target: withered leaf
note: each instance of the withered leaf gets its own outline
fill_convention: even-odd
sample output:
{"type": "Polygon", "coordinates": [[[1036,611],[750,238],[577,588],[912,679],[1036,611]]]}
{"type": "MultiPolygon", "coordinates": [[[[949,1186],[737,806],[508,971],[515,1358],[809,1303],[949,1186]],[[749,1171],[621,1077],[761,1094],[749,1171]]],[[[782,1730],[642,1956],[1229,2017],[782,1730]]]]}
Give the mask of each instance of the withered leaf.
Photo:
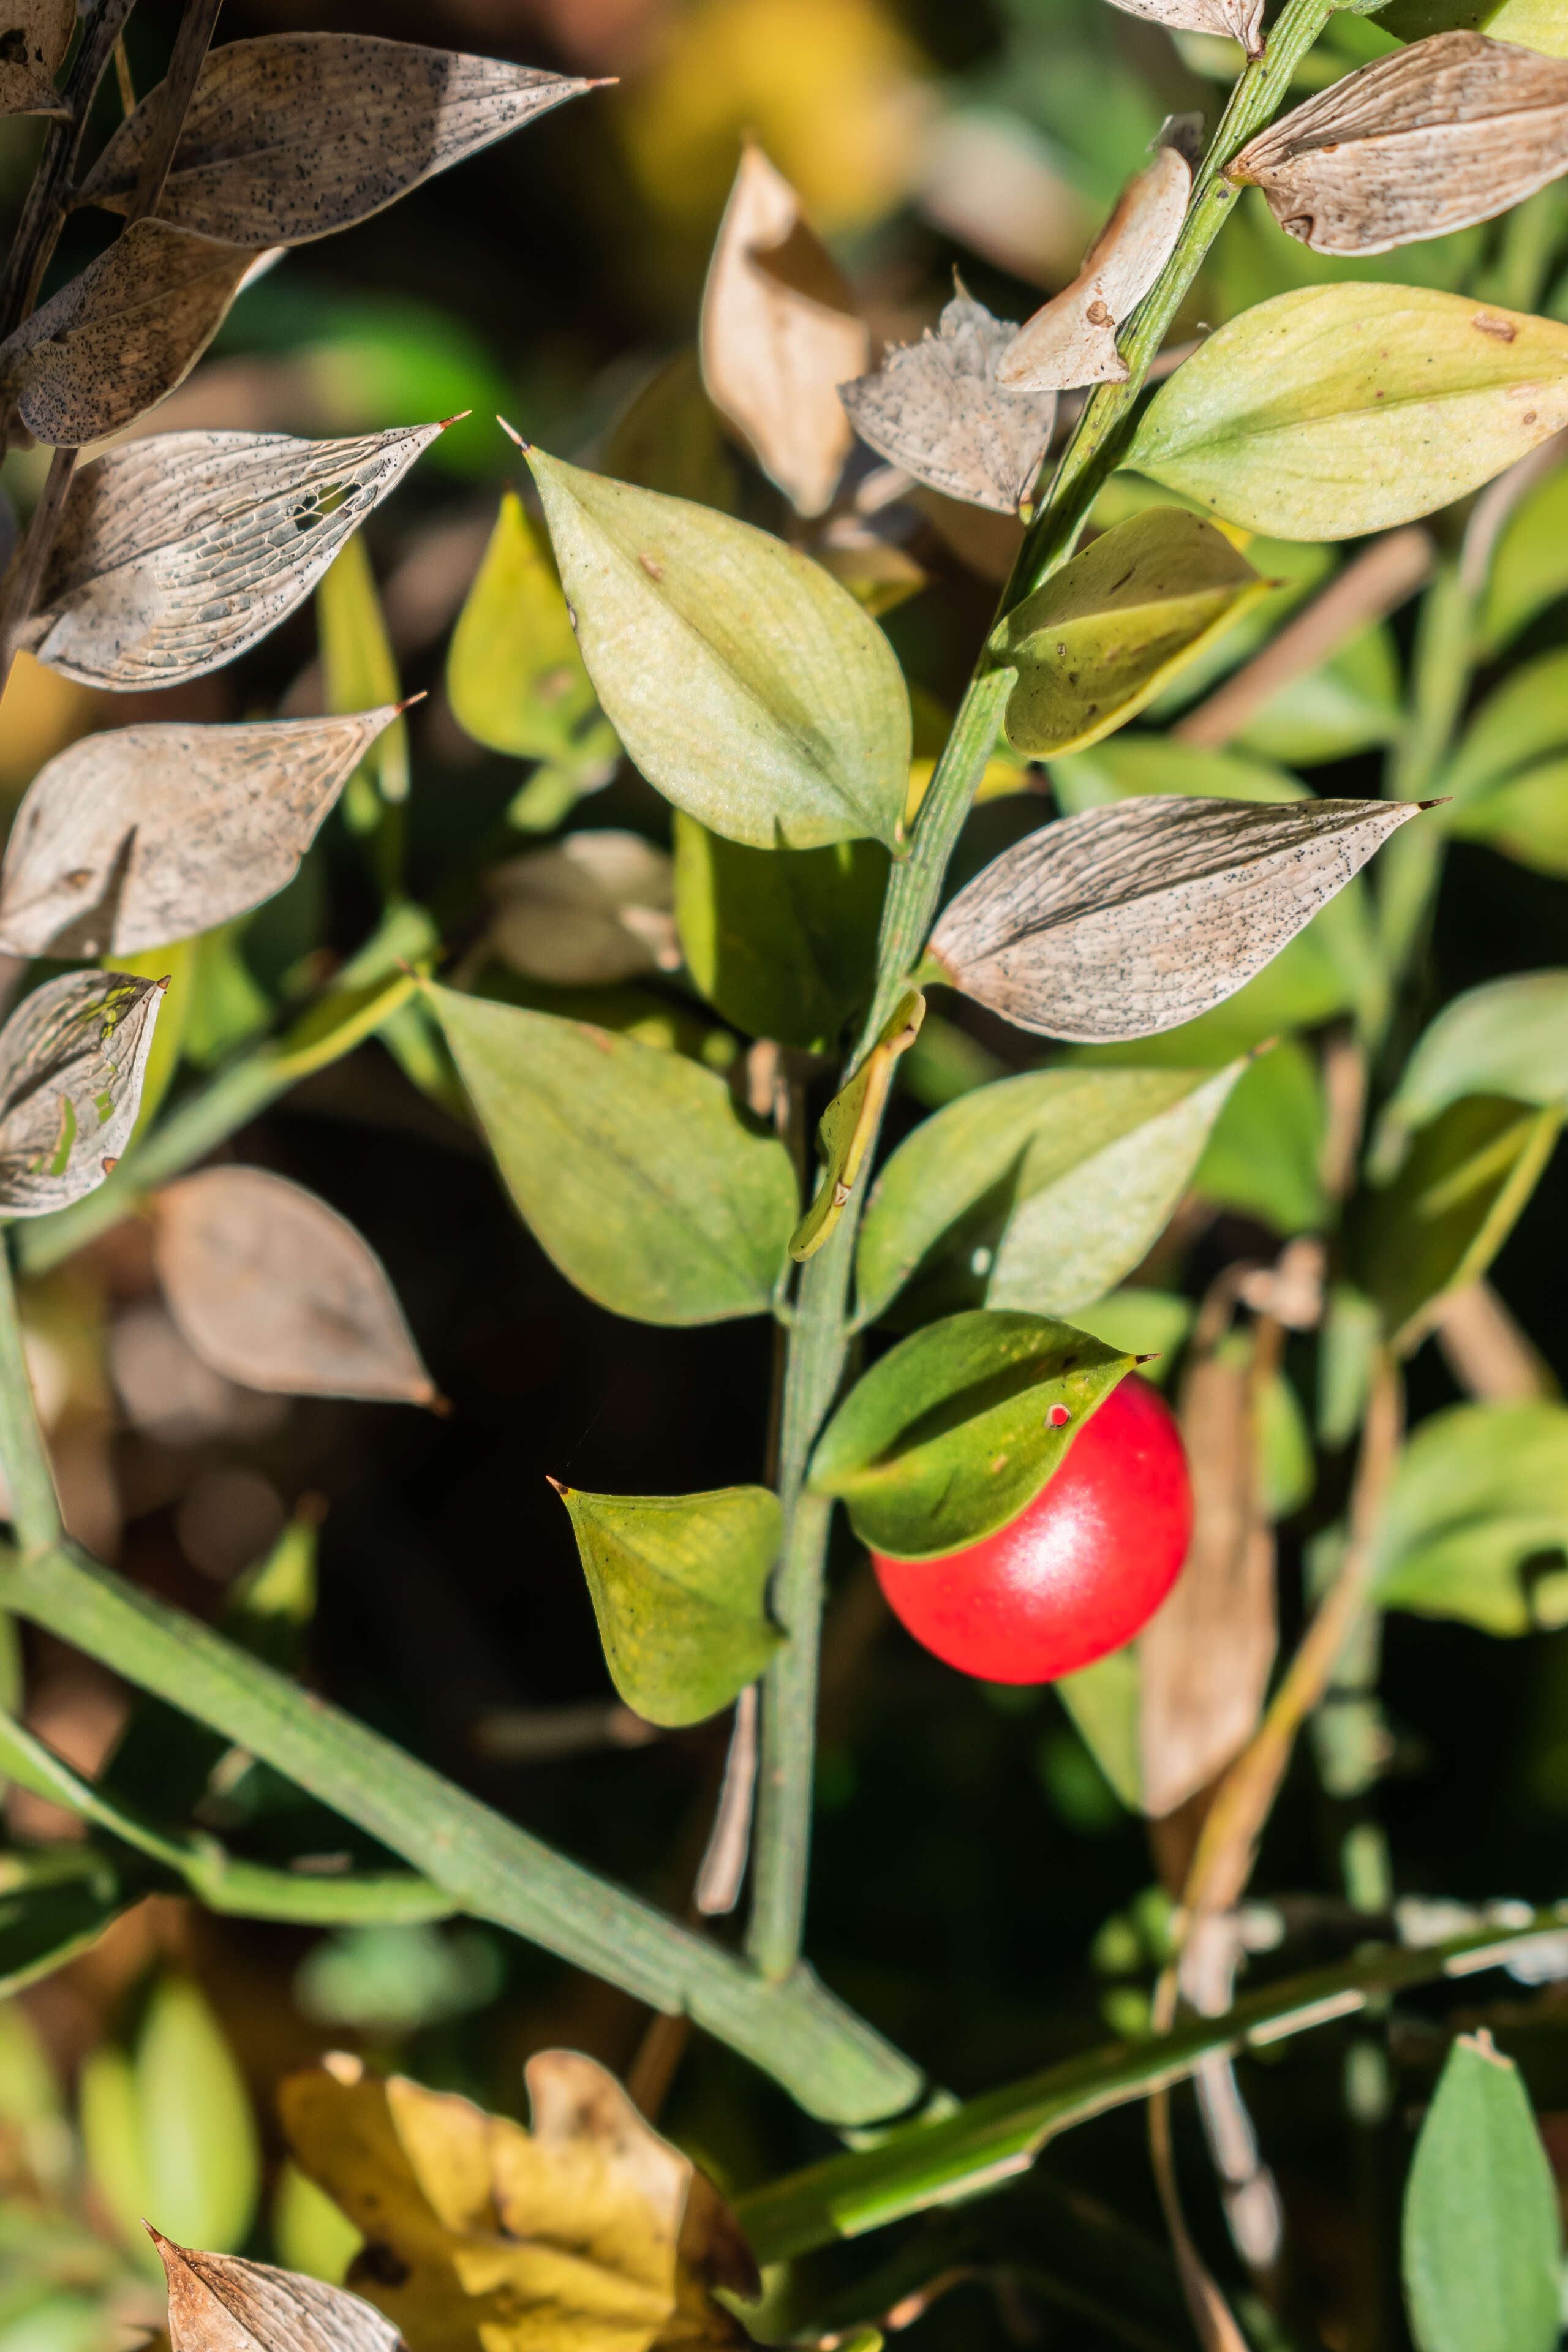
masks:
{"type": "Polygon", "coordinates": [[[869,331],[855,313],[852,295],[837,265],[805,223],[795,193],[757,146],[746,146],[718,236],[703,295],[700,353],[707,394],[803,516],[820,514],[830,503],[853,438],[837,386],[863,373],[870,355],[869,331]]]}
{"type": "Polygon", "coordinates": [[[489,945],[507,963],[531,977],[561,984],[614,982],[657,968],[679,969],[682,958],[675,932],[673,867],[670,856],[632,832],[607,828],[582,831],[527,856],[505,862],[487,877],[487,891],[493,908],[488,935],[489,945]]]}
{"type": "Polygon", "coordinates": [[[129,955],[212,928],[258,905],[284,887],[364,750],[397,715],[394,705],[348,717],[244,725],[148,724],[89,736],[48,761],[28,789],[15,819],[0,869],[0,950],[23,957],[129,955]]]}
{"type": "Polygon", "coordinates": [[[229,2255],[179,2247],[150,2227],[149,2231],[163,2261],[167,2280],[171,2352],[397,2352],[397,2329],[366,2301],[342,2289],[308,2276],[229,2255]]]}
{"type": "Polygon", "coordinates": [[[889,351],[877,372],[839,386],[840,398],[858,434],[871,447],[925,484],[952,498],[1012,515],[1028,492],[1042,460],[1055,422],[1056,393],[1009,392],[996,383],[997,362],[1016,334],[1012,323],[995,319],[984,306],[961,291],[942,311],[936,334],[928,330],[920,342],[889,351]]]}
{"type": "Polygon", "coordinates": [[[54,85],[54,78],[66,56],[77,22],[76,0],[14,0],[0,31],[0,115],[37,112],[64,118],[68,111],[54,85]]]}
{"type": "Polygon", "coordinates": [[[85,684],[130,690],[177,684],[223,666],[277,626],[315,586],[346,539],[444,427],[436,424],[347,440],[312,442],[280,435],[195,431],[151,436],[108,454],[81,470],[73,484],[36,610],[20,640],[41,662],[85,684]]]}
{"type": "Polygon", "coordinates": [[[147,219],[132,226],[79,276],[44,304],[0,347],[0,394],[14,403],[31,433],[45,445],[77,446],[118,432],[166,397],[184,380],[219,327],[252,257],[246,250],[147,219]]]}
{"type": "Polygon", "coordinates": [[[278,2094],[283,2126],[301,2168],[342,2207],[368,2241],[348,2275],[398,2326],[412,2352],[561,2352],[562,2346],[592,2346],[594,2352],[647,2352],[744,2344],[744,2332],[710,2293],[717,2284],[751,2298],[760,2290],[755,2266],[731,2214],[710,2182],[646,2124],[616,2080],[586,2056],[549,2050],[526,2063],[533,2129],[400,2077],[381,2081],[341,2065],[287,2077],[278,2094]]]}
{"type": "Polygon", "coordinates": [[[1383,841],[1417,812],[1419,804],[1348,800],[1259,803],[1152,795],[1121,801],[1047,825],[1005,851],[952,899],[932,934],[927,956],[955,986],[1025,1029],[1071,1041],[1103,1042],[1151,1035],[1183,1024],[1236,993],[1359,870],[1383,841]]]}
{"type": "Polygon", "coordinates": [[[95,1189],[127,1146],[140,1108],[142,1082],[165,983],[127,974],[91,970],[67,973],[34,990],[0,1031],[0,1216],[48,1214],[95,1189]]]}
{"type": "MultiPolygon", "coordinates": [[[[158,212],[161,220],[254,249],[328,236],[377,212],[419,184],[592,84],[510,63],[362,35],[289,33],[237,40],[210,51],[201,69],[158,212]]],[[[83,186],[79,200],[117,210],[126,209],[164,93],[159,84],[114,133],[83,186]]]]}
{"type": "Polygon", "coordinates": [[[1261,56],[1263,46],[1261,32],[1263,0],[1111,0],[1111,4],[1129,13],[1157,22],[1173,30],[1194,31],[1229,37],[1240,43],[1249,58],[1261,56]]]}
{"type": "Polygon", "coordinates": [[[1130,180],[1075,280],[1025,322],[995,364],[999,385],[1019,391],[1040,391],[1127,380],[1128,368],[1117,349],[1116,332],[1157,278],[1179,236],[1191,189],[1192,169],[1178,147],[1160,146],[1149,165],[1130,180]]]}
{"type": "Polygon", "coordinates": [[[187,1343],[209,1367],[243,1386],[277,1392],[429,1403],[437,1397],[383,1266],[354,1227],[306,1189],[259,1169],[225,1165],[201,1171],[163,1189],[155,1198],[154,1258],[169,1311],[187,1343]]]}
{"type": "Polygon", "coordinates": [[[1492,218],[1568,171],[1568,62],[1468,30],[1439,34],[1373,61],[1300,106],[1249,142],[1227,168],[1228,179],[1259,184],[1279,226],[1317,252],[1372,256],[1492,218]]]}

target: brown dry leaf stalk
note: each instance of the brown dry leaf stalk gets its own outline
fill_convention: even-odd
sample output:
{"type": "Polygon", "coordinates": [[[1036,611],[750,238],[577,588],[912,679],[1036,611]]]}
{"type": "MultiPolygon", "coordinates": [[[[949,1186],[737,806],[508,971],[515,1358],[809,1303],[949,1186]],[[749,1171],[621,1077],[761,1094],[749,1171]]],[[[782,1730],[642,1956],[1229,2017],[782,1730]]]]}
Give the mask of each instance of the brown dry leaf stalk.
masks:
{"type": "Polygon", "coordinates": [[[1226,169],[1229,180],[1260,185],[1280,226],[1315,251],[1338,255],[1375,255],[1491,219],[1568,170],[1568,62],[1471,31],[1436,34],[1363,67],[1281,119],[1244,148],[1226,169]]]}
{"type": "Polygon", "coordinates": [[[89,969],[47,982],[29,994],[0,1032],[0,1216],[48,1214],[94,1190],[127,1147],[139,1111],[143,1076],[166,982],[89,969]]]}
{"type": "Polygon", "coordinates": [[[1113,5],[1175,30],[1194,31],[1229,37],[1239,42],[1250,59],[1261,56],[1263,46],[1261,32],[1263,0],[1110,0],[1113,5]]]}
{"type": "Polygon", "coordinates": [[[149,724],[89,736],[47,763],[29,787],[14,821],[0,870],[0,951],[25,957],[128,955],[193,935],[245,912],[283,887],[365,750],[397,715],[395,705],[348,717],[248,725],[149,724]]]}
{"type": "Polygon", "coordinates": [[[181,2248],[149,2226],[149,2231],[163,2261],[168,2285],[169,2335],[173,2352],[397,2352],[397,2330],[362,2298],[310,2277],[229,2255],[181,2248]]]}
{"type": "Polygon", "coordinates": [[[755,2265],[727,2205],[690,2161],[650,2129],[615,2079],[588,2057],[554,2050],[532,2057],[524,2070],[532,2107],[532,2129],[399,2077],[374,2080],[346,2061],[287,2078],[278,2095],[283,2126],[300,2167],[342,2206],[368,2241],[348,2275],[399,2328],[411,2352],[561,2352],[568,2345],[612,2352],[744,2345],[746,2334],[710,2293],[721,2285],[750,2300],[760,2291],[755,2265]]]}
{"type": "MultiPolygon", "coordinates": [[[[417,185],[594,84],[512,64],[363,35],[305,32],[238,40],[212,50],[204,61],[157,212],[161,220],[251,249],[310,241],[363,221],[417,185]]],[[[129,205],[164,94],[160,83],[113,135],[82,188],[79,200],[122,212],[129,205]]]]}
{"type": "Polygon", "coordinates": [[[1103,1042],[1148,1036],[1188,1021],[1235,993],[1284,946],[1421,804],[1353,801],[1247,804],[1210,799],[1153,795],[1128,799],[1044,826],[994,860],[947,908],[931,936],[927,958],[952,984],[1026,1030],[1073,1041],[1103,1042]]]}
{"type": "Polygon", "coordinates": [[[243,1386],[274,1392],[341,1396],[430,1405],[437,1398],[383,1265],[353,1226],[305,1189],[259,1169],[228,1166],[206,1170],[163,1189],[155,1199],[154,1258],[169,1311],[185,1341],[209,1367],[243,1386]]]}
{"type": "Polygon", "coordinates": [[[1191,166],[1176,146],[1160,146],[1150,164],[1127,184],[1111,215],[1091,248],[1077,278],[1026,322],[996,362],[996,383],[1016,391],[1044,391],[1127,380],[1128,367],[1116,347],[1117,331],[1158,277],[1179,236],[1191,189],[1191,166]]]}
{"type": "Polygon", "coordinates": [[[14,0],[0,33],[5,51],[0,57],[0,115],[39,113],[66,118],[68,112],[54,85],[54,78],[64,60],[78,22],[76,0],[14,0]]]}
{"type": "Polygon", "coordinates": [[[19,643],[45,664],[82,683],[126,690],[178,684],[228,663],[282,621],[313,588],[349,536],[445,427],[437,423],[350,440],[312,442],[280,435],[197,431],[155,436],[111,452],[83,469],[70,486],[62,526],[45,572],[37,609],[19,634],[19,643]]]}
{"type": "Polygon", "coordinates": [[[757,146],[746,146],[716,242],[702,300],[700,356],[708,395],[802,516],[819,515],[830,504],[854,437],[837,386],[864,373],[870,357],[869,331],[855,313],[853,296],[837,265],[805,221],[795,192],[757,146]]]}
{"type": "Polygon", "coordinates": [[[942,310],[936,333],[928,331],[919,342],[889,351],[877,372],[840,386],[840,397],[858,434],[871,447],[924,484],[952,498],[1008,514],[1015,513],[1034,482],[1051,436],[1056,414],[1056,394],[1007,391],[997,383],[997,362],[1017,332],[962,290],[942,310]]]}

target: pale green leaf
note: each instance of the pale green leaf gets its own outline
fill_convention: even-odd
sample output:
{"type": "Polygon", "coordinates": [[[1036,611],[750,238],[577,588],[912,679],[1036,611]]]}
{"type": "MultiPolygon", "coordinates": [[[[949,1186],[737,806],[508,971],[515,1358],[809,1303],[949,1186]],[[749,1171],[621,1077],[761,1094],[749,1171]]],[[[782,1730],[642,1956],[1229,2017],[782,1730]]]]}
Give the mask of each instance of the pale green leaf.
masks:
{"type": "MultiPolygon", "coordinates": [[[[1485,651],[1496,653],[1510,643],[1537,614],[1568,593],[1568,468],[1559,467],[1513,509],[1500,537],[1492,557],[1480,618],[1480,635],[1485,651]]],[[[1568,0],[1546,0],[1561,17],[1563,47],[1551,53],[1568,57],[1568,0]]]]}
{"type": "Polygon", "coordinates": [[[1338,760],[1393,740],[1402,724],[1400,671],[1393,635],[1385,624],[1376,624],[1348,641],[1317,669],[1289,683],[1265,703],[1235,740],[1241,749],[1268,758],[1289,759],[1304,767],[1338,760]]]}
{"type": "Polygon", "coordinates": [[[1374,1167],[1384,1173],[1395,1163],[1402,1137],[1468,1095],[1493,1095],[1542,1107],[1568,1103],[1568,969],[1512,975],[1468,990],[1447,1004],[1424,1031],[1407,1062],[1380,1128],[1374,1167]]]}
{"type": "Polygon", "coordinates": [[[1478,488],[1568,423],[1568,326],[1424,288],[1356,283],[1303,289],[1263,302],[1221,327],[1161,389],[1142,417],[1126,462],[1235,523],[1289,539],[1348,539],[1428,514],[1478,488]]]}
{"type": "Polygon", "coordinates": [[[1479,842],[1532,870],[1557,877],[1568,877],[1568,758],[1559,758],[1512,776],[1492,789],[1480,793],[1449,814],[1449,829],[1458,838],[1479,842]]]}
{"type": "Polygon", "coordinates": [[[134,2092],[149,2208],[185,2241],[221,2251],[233,2250],[247,2234],[259,2189],[260,2160],[255,2120],[243,2077],[214,2012],[197,1985],[184,1978],[164,1977],[154,1991],[139,2036],[134,2061],[134,2092]]]}
{"type": "Polygon", "coordinates": [[[547,1253],[579,1289],[616,1312],[657,1324],[691,1324],[766,1311],[782,1268],[796,1208],[794,1177],[783,1145],[745,1120],[723,1079],[679,1055],[584,1024],[468,996],[431,984],[426,992],[515,1203],[547,1253]]]}
{"type": "Polygon", "coordinates": [[[763,1487],[743,1486],[681,1496],[613,1496],[561,1488],[574,1530],[612,1680],[626,1704],[648,1721],[673,1727],[703,1720],[730,1704],[762,1671],[784,1637],[765,1614],[766,1588],[779,1547],[783,1517],[776,1496],[763,1487]]]}
{"type": "Polygon", "coordinates": [[[1482,702],[1468,723],[1458,749],[1441,775],[1441,789],[1455,803],[1445,815],[1450,824],[1472,799],[1477,799],[1511,774],[1568,750],[1568,650],[1557,649],[1521,665],[1482,702]]]}
{"type": "Polygon", "coordinates": [[[1495,1635],[1521,1635],[1538,1622],[1568,1622],[1568,1408],[1556,1402],[1465,1403],[1433,1415],[1420,1424],[1403,1450],[1374,1536],[1374,1592],[1380,1605],[1435,1617],[1458,1619],[1495,1635]]]}
{"type": "Polygon", "coordinates": [[[925,999],[919,991],[906,991],[877,1040],[825,1112],[819,1125],[819,1149],[824,1166],[816,1194],[790,1240],[791,1256],[803,1262],[822,1247],[837,1223],[853,1193],[879,1128],[898,1058],[915,1043],[925,1013],[925,999]]]}
{"type": "Polygon", "coordinates": [[[1014,1518],[1044,1486],[1083,1423],[1131,1367],[1131,1360],[1066,1324],[1026,1314],[982,1309],[953,1316],[906,1338],[860,1379],[827,1424],[812,1460],[810,1482],[814,1491],[843,1497],[860,1540],[891,1556],[935,1558],[986,1536],[1014,1518]],[[1070,1417],[1058,1427],[1049,1417],[1058,1405],[1070,1417]]]}
{"type": "Polygon", "coordinates": [[[647,779],[673,803],[727,837],[760,847],[808,847],[866,835],[900,843],[911,742],[908,698],[893,651],[877,625],[816,562],[766,533],[705,507],[609,480],[532,450],[529,453],[586,667],[626,749],[647,779]]]}
{"type": "Polygon", "coordinates": [[[1302,1044],[1287,1038],[1256,1059],[1226,1103],[1193,1178],[1193,1189],[1218,1206],[1258,1218],[1282,1236],[1321,1230],[1328,1213],[1320,1169],[1325,1116],[1323,1098],[1313,1055],[1302,1044]]]}
{"type": "MultiPolygon", "coordinates": [[[[356,535],[346,542],[316,588],[316,608],[327,712],[334,717],[363,713],[401,701],[401,686],[363,536],[356,535]]],[[[399,715],[376,735],[367,750],[359,772],[374,782],[386,802],[405,801],[409,786],[409,753],[406,720],[399,715]]]]}
{"type": "Polygon", "coordinates": [[[1130,1811],[1140,1811],[1142,1799],[1142,1767],[1140,1736],[1140,1671],[1136,1643],[1129,1643],[1089,1666],[1059,1678],[1055,1686],[1075,1726],[1117,1797],[1130,1811]]]}
{"type": "Polygon", "coordinates": [[[1394,5],[1377,13],[1377,25],[1403,40],[1415,41],[1447,30],[1475,30],[1495,40],[1512,42],[1551,57],[1568,58],[1568,6],[1563,0],[1394,0],[1394,5]]]}
{"type": "Polygon", "coordinates": [[[1403,2226],[1403,2267],[1412,2329],[1420,2352],[1553,2352],[1562,2331],[1562,2226],[1553,2176],[1517,2069],[1484,2032],[1454,2042],[1417,2141],[1407,2187],[1403,2226]]]}
{"type": "Polygon", "coordinates": [[[448,656],[446,685],[453,713],[468,735],[493,751],[559,764],[571,772],[593,770],[600,782],[617,755],[614,732],[603,719],[578,647],[555,569],[516,494],[505,493],[490,541],[455,629],[448,656]]]}

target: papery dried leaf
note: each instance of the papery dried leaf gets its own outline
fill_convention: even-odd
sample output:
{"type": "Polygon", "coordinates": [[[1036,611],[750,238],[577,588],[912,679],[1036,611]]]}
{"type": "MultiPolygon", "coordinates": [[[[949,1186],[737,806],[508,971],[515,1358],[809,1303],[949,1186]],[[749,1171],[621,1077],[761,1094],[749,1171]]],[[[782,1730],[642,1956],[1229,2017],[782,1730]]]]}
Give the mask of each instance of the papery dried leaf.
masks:
{"type": "Polygon", "coordinates": [[[1226,37],[1239,42],[1249,58],[1261,56],[1263,46],[1261,32],[1263,0],[1111,0],[1111,4],[1128,13],[1157,22],[1170,28],[1226,37]]]}
{"type": "Polygon", "coordinates": [[[816,515],[828,507],[854,438],[837,387],[864,372],[871,353],[868,330],[854,313],[853,297],[839,270],[805,221],[795,192],[757,147],[746,147],[720,229],[704,291],[700,328],[700,360],[708,395],[803,516],[816,515]]]}
{"type": "Polygon", "coordinates": [[[615,2080],[591,2060],[567,2051],[544,2051],[524,2068],[534,2116],[532,2131],[449,2094],[434,2093],[401,2077],[346,2079],[323,2068],[286,2078],[278,2095],[284,2127],[301,2168],[342,2206],[368,2239],[349,2275],[400,2328],[413,2352],[560,2352],[563,2345],[616,2352],[743,2344],[745,2333],[708,2291],[718,2284],[750,2298],[760,2291],[755,2266],[728,2208],[687,2158],[651,2130],[615,2080]]]}
{"type": "Polygon", "coordinates": [[[76,0],[13,0],[0,26],[0,115],[39,112],[65,118],[67,110],[53,80],[68,50],[77,22],[76,0]]]}
{"type": "Polygon", "coordinates": [[[226,2254],[181,2248],[149,2227],[167,2276],[169,2330],[172,2352],[399,2352],[396,2327],[363,2298],[310,2277],[226,2254]]]}
{"type": "Polygon", "coordinates": [[[1116,333],[1157,278],[1179,236],[1191,189],[1192,173],[1184,155],[1174,146],[1162,146],[1149,165],[1129,182],[1075,280],[1024,324],[996,363],[997,384],[1018,391],[1040,391],[1127,380],[1128,367],[1117,349],[1116,333]]]}
{"type": "Polygon", "coordinates": [[[211,1368],[244,1386],[270,1391],[429,1403],[437,1397],[384,1267],[355,1228],[306,1189],[259,1169],[227,1166],[209,1169],[164,1188],[156,1197],[155,1262],[170,1313],[188,1344],[211,1368]]]}
{"type": "Polygon", "coordinates": [[[1318,252],[1373,256],[1495,217],[1568,170],[1568,63],[1473,32],[1455,31],[1436,36],[1369,63],[1282,118],[1245,147],[1226,169],[1227,179],[1260,185],[1280,226],[1318,252]]]}
{"type": "Polygon", "coordinates": [[[942,310],[936,334],[928,331],[920,342],[889,351],[877,372],[839,386],[840,398],[861,438],[890,461],[947,496],[1011,514],[1028,493],[1049,442],[1056,413],[1055,393],[1008,392],[996,383],[997,360],[1014,341],[1017,330],[962,292],[942,310]]]}
{"type": "Polygon", "coordinates": [[[607,829],[580,832],[552,846],[502,865],[487,878],[493,910],[487,937],[492,948],[506,962],[528,976],[561,984],[613,982],[658,968],[679,969],[681,958],[675,933],[673,862],[636,833],[607,829]]]}
{"type": "MultiPolygon", "coordinates": [[[[304,242],[336,232],[381,210],[413,188],[593,84],[509,63],[362,35],[289,33],[237,40],[211,51],[203,64],[158,210],[160,219],[250,248],[304,242]]],[[[81,190],[81,201],[126,210],[165,92],[160,83],[113,135],[81,190]]]]}
{"type": "Polygon", "coordinates": [[[284,887],[364,750],[397,714],[390,706],[345,718],[238,725],[149,724],[89,736],[49,761],[31,784],[15,818],[0,871],[0,950],[21,956],[90,957],[134,953],[205,930],[253,908],[284,887]]]}
{"type": "Polygon", "coordinates": [[[124,1150],[135,1123],[164,983],[127,974],[89,970],[62,975],[33,991],[0,1031],[0,1216],[47,1214],[94,1190],[124,1150]]]}
{"type": "Polygon", "coordinates": [[[1152,1035],[1184,1023],[1234,994],[1298,932],[1420,804],[1346,800],[1256,804],[1152,794],[1093,809],[1039,829],[995,859],[947,907],[930,941],[929,957],[955,986],[1026,1030],[1075,1042],[1103,1042],[1152,1035]]]}
{"type": "Polygon", "coordinates": [[[348,440],[312,442],[280,435],[198,431],[152,436],[104,456],[77,476],[38,601],[21,639],[41,662],[83,683],[126,690],[178,684],[225,665],[277,626],[310,593],[353,530],[393,488],[444,426],[436,424],[348,440]]]}
{"type": "Polygon", "coordinates": [[[45,445],[77,446],[118,432],[161,402],[184,380],[219,327],[252,258],[245,250],[147,219],[131,226],[101,256],[40,308],[0,348],[0,394],[14,403],[31,433],[45,445]]]}

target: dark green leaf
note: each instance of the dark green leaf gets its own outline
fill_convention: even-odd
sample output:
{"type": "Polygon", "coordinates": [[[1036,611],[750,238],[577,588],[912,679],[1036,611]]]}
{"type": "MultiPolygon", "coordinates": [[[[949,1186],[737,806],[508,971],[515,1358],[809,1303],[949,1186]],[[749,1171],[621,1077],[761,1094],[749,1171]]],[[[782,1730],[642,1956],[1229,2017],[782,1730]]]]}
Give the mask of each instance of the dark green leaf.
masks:
{"type": "Polygon", "coordinates": [[[698,987],[725,1017],[751,1034],[806,1050],[831,1050],[850,1014],[868,998],[874,971],[878,922],[889,864],[882,845],[868,841],[834,844],[816,850],[761,850],[734,843],[679,811],[675,822],[675,911],[688,967],[698,987]]]}

